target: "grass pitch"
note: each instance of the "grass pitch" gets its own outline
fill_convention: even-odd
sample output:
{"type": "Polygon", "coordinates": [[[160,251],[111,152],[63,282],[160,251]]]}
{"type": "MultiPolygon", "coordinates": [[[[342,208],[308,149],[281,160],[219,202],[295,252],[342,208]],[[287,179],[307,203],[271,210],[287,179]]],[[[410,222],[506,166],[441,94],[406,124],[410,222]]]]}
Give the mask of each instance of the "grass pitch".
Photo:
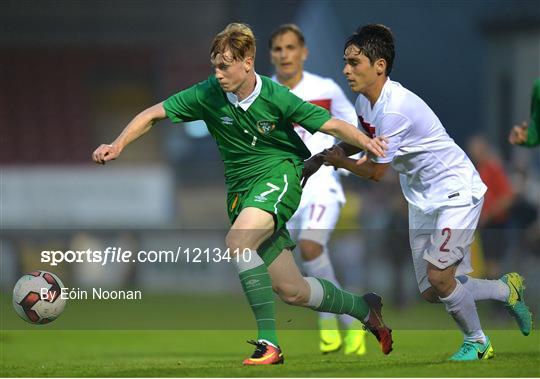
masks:
{"type": "Polygon", "coordinates": [[[446,358],[459,346],[461,337],[456,331],[395,331],[395,350],[388,356],[382,356],[373,337],[369,339],[369,352],[363,357],[346,356],[339,352],[324,356],[317,352],[317,333],[313,331],[286,331],[281,333],[281,342],[285,356],[285,365],[266,367],[241,367],[241,360],[252,353],[252,347],[244,342],[251,336],[249,331],[42,331],[17,331],[3,332],[1,336],[1,376],[12,377],[178,377],[274,377],[355,377],[359,376],[378,377],[454,377],[458,376],[469,377],[536,377],[540,376],[539,336],[537,332],[525,338],[516,331],[493,331],[489,333],[495,348],[495,358],[488,361],[465,363],[446,362],[446,358]]]}
{"type": "Polygon", "coordinates": [[[489,308],[481,309],[481,317],[495,351],[495,358],[488,361],[465,363],[448,362],[447,358],[459,348],[462,338],[441,305],[419,304],[401,312],[385,306],[385,318],[394,331],[394,350],[388,357],[382,354],[374,337],[368,335],[368,353],[364,356],[346,356],[341,352],[322,356],[318,350],[318,336],[315,313],[310,310],[287,306],[277,301],[277,323],[285,360],[285,365],[266,367],[242,367],[241,361],[253,352],[253,346],[246,344],[246,340],[256,337],[253,320],[243,297],[185,297],[175,296],[148,296],[140,303],[98,302],[70,302],[59,319],[49,325],[35,326],[19,320],[12,309],[9,296],[0,296],[0,377],[360,377],[540,377],[540,335],[536,330],[528,337],[522,336],[508,317],[503,324],[494,323],[489,308]]]}

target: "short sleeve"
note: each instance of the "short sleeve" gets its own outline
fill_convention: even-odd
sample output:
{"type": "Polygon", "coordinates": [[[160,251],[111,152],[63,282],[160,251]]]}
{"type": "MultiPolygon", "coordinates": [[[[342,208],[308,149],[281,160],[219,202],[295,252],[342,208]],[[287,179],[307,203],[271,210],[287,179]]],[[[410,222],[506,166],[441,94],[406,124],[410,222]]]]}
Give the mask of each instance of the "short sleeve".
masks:
{"type": "Polygon", "coordinates": [[[301,99],[289,91],[285,96],[284,101],[288,106],[285,111],[285,117],[290,121],[302,125],[303,128],[307,130],[312,134],[318,131],[324,123],[331,119],[329,112],[323,108],[305,101],[301,99]]]}
{"type": "Polygon", "coordinates": [[[388,149],[385,154],[385,157],[378,157],[372,158],[372,161],[376,163],[388,163],[392,161],[401,144],[407,130],[410,126],[410,121],[405,117],[399,114],[394,113],[390,113],[383,116],[379,125],[378,136],[384,136],[388,138],[388,149]]]}
{"type": "Polygon", "coordinates": [[[203,119],[203,114],[202,107],[198,99],[197,92],[200,85],[199,83],[174,95],[165,100],[163,104],[167,117],[173,122],[185,122],[203,119]]]}

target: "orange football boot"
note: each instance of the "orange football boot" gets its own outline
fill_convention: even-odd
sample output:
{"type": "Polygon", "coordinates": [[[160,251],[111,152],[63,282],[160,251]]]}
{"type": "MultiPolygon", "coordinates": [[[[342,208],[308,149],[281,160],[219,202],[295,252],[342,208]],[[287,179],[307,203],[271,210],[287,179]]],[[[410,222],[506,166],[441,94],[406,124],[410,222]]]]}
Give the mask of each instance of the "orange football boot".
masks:
{"type": "Polygon", "coordinates": [[[263,341],[255,341],[251,340],[247,342],[256,346],[255,351],[251,357],[244,360],[242,365],[261,365],[280,364],[284,364],[284,358],[280,348],[279,347],[275,347],[263,341]]]}
{"type": "Polygon", "coordinates": [[[382,352],[386,355],[392,351],[392,346],[393,342],[392,337],[392,330],[384,324],[382,317],[382,298],[378,295],[374,293],[366,293],[363,297],[370,309],[369,318],[364,324],[367,329],[376,337],[380,344],[382,352]]]}

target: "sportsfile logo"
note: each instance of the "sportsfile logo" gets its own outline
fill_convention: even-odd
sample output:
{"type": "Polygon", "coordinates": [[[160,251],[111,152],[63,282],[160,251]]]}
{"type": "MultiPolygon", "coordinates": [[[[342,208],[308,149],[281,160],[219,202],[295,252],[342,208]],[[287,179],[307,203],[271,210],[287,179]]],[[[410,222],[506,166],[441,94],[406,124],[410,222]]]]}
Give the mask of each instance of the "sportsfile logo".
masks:
{"type": "Polygon", "coordinates": [[[247,248],[241,249],[234,249],[215,247],[186,247],[178,246],[176,250],[143,250],[135,251],[125,250],[120,247],[108,247],[104,250],[71,250],[63,251],[59,250],[51,251],[45,250],[41,252],[41,263],[45,263],[51,266],[56,266],[61,263],[94,263],[104,266],[110,263],[178,263],[184,262],[189,263],[214,263],[236,261],[242,261],[249,262],[251,259],[251,250],[247,248]]]}

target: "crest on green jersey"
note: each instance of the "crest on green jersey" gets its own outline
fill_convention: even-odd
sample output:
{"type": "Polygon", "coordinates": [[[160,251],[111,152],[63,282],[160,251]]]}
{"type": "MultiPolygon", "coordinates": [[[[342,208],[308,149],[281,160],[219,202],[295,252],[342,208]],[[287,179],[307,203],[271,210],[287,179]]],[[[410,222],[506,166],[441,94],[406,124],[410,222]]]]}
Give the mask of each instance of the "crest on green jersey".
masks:
{"type": "Polygon", "coordinates": [[[261,133],[265,135],[269,134],[271,132],[275,129],[275,125],[272,121],[266,120],[259,120],[261,121],[257,121],[257,128],[259,131],[261,133]]]}

